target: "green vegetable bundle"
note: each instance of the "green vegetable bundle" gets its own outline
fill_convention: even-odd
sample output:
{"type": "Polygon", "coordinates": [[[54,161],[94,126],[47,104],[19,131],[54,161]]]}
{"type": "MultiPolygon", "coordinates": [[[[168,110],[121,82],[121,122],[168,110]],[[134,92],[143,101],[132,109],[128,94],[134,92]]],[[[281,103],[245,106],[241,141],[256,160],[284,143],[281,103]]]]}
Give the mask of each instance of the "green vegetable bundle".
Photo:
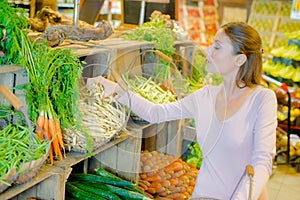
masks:
{"type": "Polygon", "coordinates": [[[101,168],[97,169],[95,174],[71,174],[67,183],[66,184],[66,199],[81,199],[79,200],[85,199],[94,200],[92,199],[99,200],[103,199],[118,200],[146,200],[150,199],[145,193],[137,188],[135,184],[120,178],[117,176],[101,168]]]}
{"type": "Polygon", "coordinates": [[[171,90],[165,90],[158,84],[160,83],[156,83],[152,77],[146,78],[142,76],[135,75],[133,78],[129,78],[128,74],[123,74],[123,79],[127,85],[130,90],[136,93],[150,101],[157,104],[161,104],[176,101],[176,97],[175,94],[173,94],[171,90]]]}
{"type": "Polygon", "coordinates": [[[195,167],[199,169],[201,166],[203,158],[202,153],[202,152],[198,143],[196,142],[193,143],[189,145],[188,146],[188,147],[191,151],[189,155],[187,156],[186,163],[194,165],[195,167]]]}
{"type": "Polygon", "coordinates": [[[25,29],[27,25],[25,14],[25,10],[20,8],[13,8],[13,5],[8,3],[7,0],[1,0],[0,3],[0,53],[2,52],[4,55],[2,56],[0,55],[0,68],[2,64],[10,64],[12,63],[19,64],[20,59],[22,59],[20,52],[22,48],[20,41],[22,40],[22,36],[19,32],[26,34],[27,31],[25,29]]]}
{"type": "MultiPolygon", "coordinates": [[[[80,118],[77,104],[79,99],[79,94],[78,81],[82,71],[82,66],[78,57],[69,49],[53,49],[47,46],[47,43],[42,39],[37,42],[29,39],[26,20],[23,10],[14,8],[5,0],[0,2],[0,27],[2,39],[0,43],[0,51],[4,52],[4,57],[1,57],[0,62],[8,64],[13,63],[24,67],[28,75],[29,81],[26,87],[26,100],[29,110],[29,118],[37,124],[48,136],[48,138],[53,138],[54,151],[52,155],[61,159],[63,156],[61,151],[64,147],[60,131],[67,127],[74,127],[81,129],[77,122],[80,118]]],[[[91,140],[87,138],[87,150],[90,152],[92,148],[91,140]]],[[[49,157],[52,164],[54,158],[49,157]]]]}
{"type": "MultiPolygon", "coordinates": [[[[174,45],[175,37],[173,32],[171,28],[169,28],[165,21],[164,16],[166,15],[161,15],[153,13],[152,12],[149,22],[146,22],[139,27],[137,27],[131,32],[125,34],[121,36],[123,39],[128,40],[146,41],[152,43],[156,49],[160,51],[167,56],[170,57],[174,54],[176,49],[175,49],[174,45]]],[[[158,68],[155,70],[160,72],[159,73],[162,79],[166,79],[169,78],[170,74],[170,63],[160,58],[161,59],[159,59],[162,65],[158,68]]]]}
{"type": "Polygon", "coordinates": [[[23,164],[30,163],[40,159],[47,154],[47,150],[49,147],[49,142],[45,140],[40,140],[36,134],[32,134],[29,128],[24,125],[22,118],[17,112],[10,110],[10,108],[5,106],[0,106],[0,118],[4,121],[6,120],[8,125],[0,129],[0,191],[6,188],[4,186],[10,186],[20,174],[25,172],[30,169],[23,164]],[[10,123],[10,119],[15,116],[18,118],[14,120],[14,124],[10,123]]]}

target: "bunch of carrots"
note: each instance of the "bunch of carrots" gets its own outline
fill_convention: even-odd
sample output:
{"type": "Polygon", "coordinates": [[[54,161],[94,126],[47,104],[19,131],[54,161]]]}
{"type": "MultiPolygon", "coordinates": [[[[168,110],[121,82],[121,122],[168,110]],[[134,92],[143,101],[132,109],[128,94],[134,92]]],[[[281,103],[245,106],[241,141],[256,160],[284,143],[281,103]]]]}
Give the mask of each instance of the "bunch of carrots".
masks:
{"type": "Polygon", "coordinates": [[[0,24],[9,36],[5,38],[1,41],[1,46],[5,53],[4,57],[0,59],[0,66],[3,61],[8,64],[13,63],[17,65],[23,66],[27,73],[28,77],[28,82],[25,87],[26,103],[28,106],[28,111],[29,119],[37,124],[36,132],[40,138],[46,138],[51,140],[50,162],[53,163],[53,159],[57,157],[61,159],[64,157],[64,147],[62,137],[62,132],[67,126],[79,128],[78,122],[78,109],[76,104],[79,98],[78,80],[82,72],[82,64],[78,56],[70,49],[65,48],[61,49],[50,48],[44,39],[32,40],[28,35],[29,31],[27,28],[25,11],[22,9],[16,9],[5,1],[0,1],[0,16],[0,24]]]}
{"type": "Polygon", "coordinates": [[[61,160],[65,157],[65,153],[62,130],[59,119],[54,119],[51,113],[52,112],[49,112],[41,111],[38,117],[36,124],[36,132],[37,136],[41,139],[47,139],[51,141],[52,140],[50,148],[49,157],[51,165],[52,164],[54,163],[54,158],[58,158],[61,160]]]}

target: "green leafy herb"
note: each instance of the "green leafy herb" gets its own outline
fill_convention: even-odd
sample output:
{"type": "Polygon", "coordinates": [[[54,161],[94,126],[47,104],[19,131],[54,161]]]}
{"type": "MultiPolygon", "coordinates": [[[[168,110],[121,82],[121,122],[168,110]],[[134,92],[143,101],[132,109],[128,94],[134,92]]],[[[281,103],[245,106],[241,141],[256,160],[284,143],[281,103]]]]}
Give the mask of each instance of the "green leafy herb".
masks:
{"type": "Polygon", "coordinates": [[[188,146],[188,147],[191,151],[189,155],[187,157],[186,162],[189,164],[193,164],[196,168],[200,168],[202,163],[202,159],[203,159],[201,150],[199,144],[196,142],[193,143],[189,145],[188,146]]]}
{"type": "MultiPolygon", "coordinates": [[[[12,63],[21,65],[26,69],[29,79],[26,89],[26,100],[29,110],[29,118],[36,123],[38,117],[42,112],[45,117],[56,119],[55,121],[59,120],[63,129],[68,126],[80,128],[77,122],[79,119],[78,105],[79,95],[78,81],[82,71],[82,66],[78,57],[69,49],[53,49],[47,46],[46,41],[39,41],[39,43],[30,40],[28,34],[26,19],[24,14],[24,10],[13,8],[6,0],[0,2],[0,33],[6,32],[7,38],[1,42],[0,50],[4,52],[5,56],[1,58],[0,62],[8,64],[12,63]]],[[[87,142],[87,148],[90,153],[92,145],[87,142]]]]}

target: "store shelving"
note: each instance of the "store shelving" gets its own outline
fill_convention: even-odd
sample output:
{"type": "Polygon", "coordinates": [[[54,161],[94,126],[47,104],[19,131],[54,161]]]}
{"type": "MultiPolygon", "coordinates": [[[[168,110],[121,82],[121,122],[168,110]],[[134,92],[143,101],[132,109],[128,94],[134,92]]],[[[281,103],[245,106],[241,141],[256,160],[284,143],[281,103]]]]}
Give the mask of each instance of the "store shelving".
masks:
{"type": "Polygon", "coordinates": [[[219,27],[218,2],[214,0],[207,1],[180,1],[179,6],[179,23],[188,33],[188,37],[199,45],[203,46],[207,46],[212,43],[213,37],[215,33],[219,27]]]}
{"type": "MultiPolygon", "coordinates": [[[[270,81],[281,89],[275,89],[277,95],[278,103],[278,109],[280,113],[283,108],[287,107],[286,113],[286,118],[282,118],[278,117],[278,126],[279,132],[283,134],[288,139],[281,143],[277,143],[281,145],[279,145],[277,155],[275,159],[275,163],[281,163],[277,158],[284,155],[286,159],[284,163],[291,164],[297,166],[297,171],[300,172],[299,155],[296,151],[297,148],[295,144],[292,140],[292,134],[296,135],[295,136],[294,141],[300,140],[300,127],[297,118],[299,118],[299,113],[292,116],[293,110],[299,110],[300,106],[299,101],[299,96],[298,94],[300,77],[299,76],[299,67],[300,67],[297,55],[298,52],[300,52],[300,46],[294,46],[294,50],[293,53],[284,51],[287,47],[289,49],[290,45],[298,45],[298,40],[291,38],[285,37],[286,42],[283,46],[272,49],[270,56],[266,58],[264,65],[264,70],[268,76],[264,76],[270,81]],[[290,78],[287,74],[291,74],[290,78]],[[285,145],[285,141],[288,143],[285,145]],[[278,68],[279,65],[281,69],[278,68]]],[[[282,138],[278,138],[279,142],[282,138]]]]}
{"type": "Polygon", "coordinates": [[[278,1],[258,0],[254,0],[252,3],[251,9],[249,17],[248,24],[252,25],[255,28],[262,34],[263,44],[265,52],[269,52],[273,47],[278,47],[287,41],[283,36],[284,32],[289,32],[295,30],[299,30],[300,26],[299,20],[292,19],[288,16],[291,10],[292,2],[290,1],[278,1]]]}
{"type": "MultiPolygon", "coordinates": [[[[64,159],[56,162],[52,165],[46,164],[42,167],[38,174],[26,183],[10,187],[0,194],[0,199],[10,199],[15,200],[33,197],[41,199],[64,199],[65,191],[65,184],[70,174],[75,170],[79,170],[83,172],[92,172],[95,168],[100,167],[108,169],[123,178],[133,182],[137,181],[139,171],[139,167],[140,152],[144,149],[155,150],[178,157],[182,154],[182,143],[185,138],[181,128],[183,123],[176,121],[167,122],[159,124],[148,124],[142,125],[134,123],[129,120],[126,130],[119,135],[92,152],[89,158],[85,152],[70,151],[64,159]]],[[[72,44],[68,44],[63,47],[73,49],[84,63],[82,76],[89,77],[93,77],[101,75],[104,73],[110,77],[108,66],[120,73],[124,73],[128,64],[132,62],[132,58],[138,56],[143,51],[153,47],[152,43],[133,41],[128,42],[118,38],[112,38],[104,41],[92,42],[88,45],[72,44]]],[[[26,83],[27,77],[22,67],[18,66],[9,65],[0,67],[0,83],[12,88],[14,81],[16,85],[26,83]],[[17,72],[17,76],[13,75],[17,72]]],[[[178,53],[191,59],[192,46],[192,42],[184,42],[176,41],[175,46],[178,53]]],[[[150,58],[142,58],[137,60],[134,65],[140,65],[145,61],[150,62],[150,58]]],[[[25,104],[25,98],[22,99],[25,104]]]]}

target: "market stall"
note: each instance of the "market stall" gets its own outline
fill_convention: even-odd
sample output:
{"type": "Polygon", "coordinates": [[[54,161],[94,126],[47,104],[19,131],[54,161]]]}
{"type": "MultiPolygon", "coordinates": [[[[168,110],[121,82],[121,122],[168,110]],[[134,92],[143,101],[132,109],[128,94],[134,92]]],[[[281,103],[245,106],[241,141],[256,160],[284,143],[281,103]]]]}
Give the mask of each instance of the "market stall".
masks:
{"type": "MultiPolygon", "coordinates": [[[[124,1],[122,5],[126,12],[121,19],[121,27],[114,28],[109,21],[99,21],[101,9],[97,11],[91,24],[79,19],[78,26],[73,26],[73,20],[62,13],[47,8],[40,10],[39,15],[29,17],[22,9],[17,9],[5,1],[0,4],[1,17],[0,50],[0,86],[5,87],[27,110],[25,116],[29,118],[31,130],[26,136],[34,135],[41,144],[49,144],[40,157],[41,161],[33,174],[21,181],[22,169],[19,165],[25,163],[24,159],[16,160],[16,164],[9,168],[5,161],[0,166],[5,173],[1,174],[0,199],[57,199],[80,198],[88,196],[92,199],[97,195],[104,198],[127,199],[129,194],[141,199],[188,199],[192,193],[198,171],[201,167],[202,157],[201,150],[196,140],[196,128],[193,120],[176,120],[156,124],[152,124],[136,116],[130,109],[130,101],[127,107],[119,104],[113,95],[107,97],[103,88],[97,82],[97,77],[102,76],[118,83],[122,80],[130,90],[157,104],[175,101],[204,86],[207,79],[213,84],[220,84],[220,77],[206,74],[203,48],[210,45],[224,15],[230,10],[225,6],[246,10],[248,23],[257,28],[261,32],[265,46],[264,69],[264,85],[275,90],[279,102],[277,152],[275,164],[292,164],[299,170],[299,90],[299,31],[292,34],[285,34],[299,27],[299,21],[286,17],[291,5],[287,2],[275,1],[271,3],[264,1],[241,2],[217,1],[164,1],[163,4],[173,4],[169,9],[156,10],[150,13],[151,8],[165,8],[160,6],[162,2],[150,1],[143,8],[143,1],[124,1]],[[137,20],[133,22],[128,9],[129,3],[144,11],[148,19],[137,20]],[[13,18],[18,26],[7,23],[13,18]],[[285,44],[285,48],[280,47],[279,43],[285,44]],[[93,187],[95,183],[99,183],[99,187],[93,187]],[[260,5],[268,8],[261,10],[260,5]],[[283,158],[286,162],[280,163],[283,158]]],[[[0,116],[6,119],[5,123],[0,122],[1,141],[6,139],[10,133],[6,128],[16,126],[14,117],[3,115],[0,108],[0,116]]],[[[19,111],[3,93],[0,97],[0,105],[12,109],[8,112],[19,111]]],[[[28,152],[33,141],[28,140],[28,152]]],[[[34,163],[33,159],[29,159],[29,164],[34,163]]]]}

